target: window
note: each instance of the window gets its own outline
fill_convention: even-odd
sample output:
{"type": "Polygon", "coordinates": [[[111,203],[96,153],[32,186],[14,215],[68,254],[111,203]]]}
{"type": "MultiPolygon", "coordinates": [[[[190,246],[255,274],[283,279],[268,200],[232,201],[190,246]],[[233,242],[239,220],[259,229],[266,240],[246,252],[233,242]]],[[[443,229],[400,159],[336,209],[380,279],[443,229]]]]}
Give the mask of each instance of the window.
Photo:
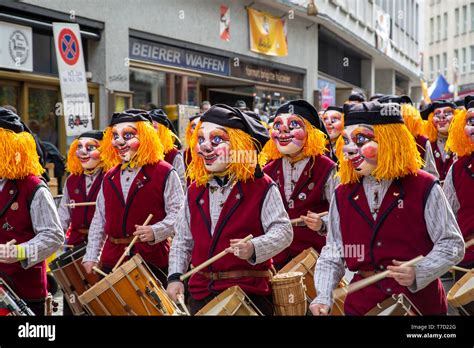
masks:
{"type": "Polygon", "coordinates": [[[460,23],[459,12],[459,8],[456,8],[455,11],[455,35],[459,35],[460,29],[460,23]]]}
{"type": "Polygon", "coordinates": [[[474,2],[471,2],[470,7],[471,26],[471,31],[474,31],[474,2]]]}
{"type": "Polygon", "coordinates": [[[468,24],[467,15],[467,5],[464,5],[462,8],[462,14],[463,18],[462,25],[462,33],[466,33],[467,31],[468,24]]]}
{"type": "Polygon", "coordinates": [[[462,73],[466,73],[467,71],[467,48],[463,48],[462,51],[462,73]]]}
{"type": "Polygon", "coordinates": [[[474,72],[474,46],[470,46],[470,57],[471,61],[470,66],[470,71],[473,72],[474,72]]]}
{"type": "Polygon", "coordinates": [[[418,43],[419,33],[419,24],[418,20],[419,16],[419,7],[418,3],[416,3],[416,7],[415,24],[415,38],[418,43]]]}
{"type": "Polygon", "coordinates": [[[436,41],[439,41],[441,38],[442,25],[441,22],[441,17],[439,14],[436,18],[436,24],[437,32],[436,41]]]}
{"type": "Polygon", "coordinates": [[[443,73],[444,77],[447,77],[448,72],[447,63],[447,54],[445,51],[443,54],[443,60],[442,58],[443,64],[443,73]]]}
{"type": "Polygon", "coordinates": [[[436,55],[436,74],[437,76],[441,74],[440,56],[441,55],[436,55]]]}
{"type": "Polygon", "coordinates": [[[434,18],[430,18],[430,43],[433,43],[434,41],[434,18]]]}
{"type": "Polygon", "coordinates": [[[454,67],[457,72],[459,68],[459,51],[460,50],[456,49],[454,51],[453,68],[454,67]]]}
{"type": "Polygon", "coordinates": [[[433,57],[429,57],[429,79],[432,80],[433,80],[434,76],[433,77],[434,73],[434,64],[433,57]]]}
{"type": "Polygon", "coordinates": [[[446,40],[448,35],[448,14],[446,11],[443,15],[443,40],[446,40]]]}

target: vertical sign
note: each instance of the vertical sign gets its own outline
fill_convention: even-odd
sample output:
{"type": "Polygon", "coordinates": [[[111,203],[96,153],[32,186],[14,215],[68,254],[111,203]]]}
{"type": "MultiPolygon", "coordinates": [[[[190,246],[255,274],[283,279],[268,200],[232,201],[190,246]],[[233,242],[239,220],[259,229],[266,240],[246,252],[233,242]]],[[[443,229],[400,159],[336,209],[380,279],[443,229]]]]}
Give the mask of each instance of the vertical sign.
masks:
{"type": "Polygon", "coordinates": [[[221,5],[220,8],[220,38],[225,41],[230,41],[230,9],[225,5],[221,5]]]}
{"type": "Polygon", "coordinates": [[[64,23],[53,23],[53,29],[62,98],[62,105],[61,110],[65,120],[65,127],[67,136],[75,136],[79,135],[85,131],[92,129],[92,115],[93,109],[89,103],[89,100],[80,32],[78,24],[64,23]]]}

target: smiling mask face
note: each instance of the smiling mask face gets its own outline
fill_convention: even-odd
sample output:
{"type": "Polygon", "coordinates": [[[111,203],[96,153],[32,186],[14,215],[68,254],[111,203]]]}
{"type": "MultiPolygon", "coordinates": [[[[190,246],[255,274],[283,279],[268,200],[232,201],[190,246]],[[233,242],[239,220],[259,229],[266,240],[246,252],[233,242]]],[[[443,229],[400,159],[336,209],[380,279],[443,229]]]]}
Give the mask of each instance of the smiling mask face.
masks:
{"type": "Polygon", "coordinates": [[[135,122],[125,122],[123,123],[119,123],[113,126],[112,131],[113,137],[112,141],[112,145],[115,149],[123,162],[129,162],[134,156],[138,150],[140,143],[138,133],[135,122]]]}
{"type": "Polygon", "coordinates": [[[450,124],[454,116],[454,110],[450,107],[445,107],[441,108],[438,108],[434,110],[433,122],[436,128],[441,135],[446,135],[447,137],[450,124]]]}
{"type": "Polygon", "coordinates": [[[344,142],[343,151],[344,155],[351,163],[357,174],[364,176],[370,175],[376,169],[378,160],[378,144],[375,140],[374,129],[370,125],[360,124],[358,125],[353,125],[345,127],[342,135],[344,142]]]}
{"type": "Polygon", "coordinates": [[[76,153],[76,155],[80,162],[83,169],[87,170],[91,170],[95,168],[99,165],[100,161],[100,153],[98,149],[100,145],[99,141],[97,139],[88,137],[78,138],[78,143],[76,153]]]}
{"type": "Polygon", "coordinates": [[[271,136],[279,152],[290,157],[295,156],[300,153],[303,148],[307,138],[307,132],[305,123],[303,118],[297,115],[288,113],[284,114],[279,114],[274,121],[271,136]]]}
{"type": "Polygon", "coordinates": [[[228,167],[230,163],[230,141],[229,136],[225,128],[214,123],[208,122],[203,122],[198,130],[197,129],[198,134],[197,151],[199,156],[204,160],[206,170],[210,173],[220,173],[225,171],[228,167]]]}

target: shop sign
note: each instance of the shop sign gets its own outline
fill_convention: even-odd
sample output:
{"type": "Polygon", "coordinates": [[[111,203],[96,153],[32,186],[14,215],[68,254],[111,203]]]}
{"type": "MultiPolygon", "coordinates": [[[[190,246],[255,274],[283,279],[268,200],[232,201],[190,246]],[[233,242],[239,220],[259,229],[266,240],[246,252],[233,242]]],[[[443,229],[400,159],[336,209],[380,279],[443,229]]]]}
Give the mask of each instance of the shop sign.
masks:
{"type": "Polygon", "coordinates": [[[0,22],[0,67],[3,68],[26,71],[33,71],[33,54],[32,33],[32,29],[29,27],[22,26],[5,22],[0,22]]]}
{"type": "Polygon", "coordinates": [[[258,82],[290,87],[298,88],[302,89],[304,82],[304,74],[276,68],[272,68],[240,61],[238,66],[232,66],[231,71],[231,75],[234,77],[241,78],[258,82]]]}

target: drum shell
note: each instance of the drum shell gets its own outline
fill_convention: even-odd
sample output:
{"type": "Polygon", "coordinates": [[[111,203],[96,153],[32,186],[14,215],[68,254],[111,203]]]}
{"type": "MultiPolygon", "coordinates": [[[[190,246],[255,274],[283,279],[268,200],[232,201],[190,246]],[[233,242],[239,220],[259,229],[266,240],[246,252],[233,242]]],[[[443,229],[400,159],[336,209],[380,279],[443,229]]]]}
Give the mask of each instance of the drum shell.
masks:
{"type": "Polygon", "coordinates": [[[302,316],[306,314],[307,308],[307,304],[303,280],[303,274],[300,272],[290,272],[294,275],[283,278],[277,276],[272,279],[272,292],[275,315],[280,316],[302,316]]]}
{"type": "Polygon", "coordinates": [[[260,311],[247,296],[241,288],[237,286],[234,286],[221,293],[195,314],[198,316],[208,316],[212,315],[219,316],[256,316],[261,315],[260,311]]]}
{"type": "Polygon", "coordinates": [[[366,314],[366,316],[382,316],[386,315],[393,316],[421,316],[421,314],[411,301],[403,294],[399,294],[397,295],[393,295],[382,302],[375,307],[366,314]],[[390,314],[383,312],[391,308],[390,314]]]}
{"type": "Polygon", "coordinates": [[[449,305],[459,309],[460,314],[465,315],[474,316],[474,286],[466,291],[460,292],[460,289],[470,282],[473,282],[474,274],[474,270],[469,271],[455,283],[448,293],[447,298],[449,305]]]}

